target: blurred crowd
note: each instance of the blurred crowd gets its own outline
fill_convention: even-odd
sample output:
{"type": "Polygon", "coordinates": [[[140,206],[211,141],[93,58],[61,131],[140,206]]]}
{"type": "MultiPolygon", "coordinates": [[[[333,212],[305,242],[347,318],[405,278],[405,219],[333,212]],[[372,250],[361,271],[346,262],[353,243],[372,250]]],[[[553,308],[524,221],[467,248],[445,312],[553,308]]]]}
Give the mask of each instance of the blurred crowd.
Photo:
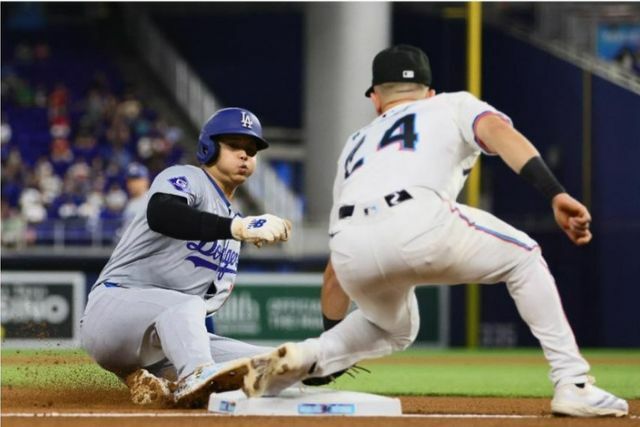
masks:
{"type": "Polygon", "coordinates": [[[170,124],[154,110],[150,109],[132,86],[126,84],[120,92],[112,89],[111,78],[101,70],[95,70],[88,84],[81,88],[72,80],[62,80],[49,84],[36,80],[28,74],[30,67],[42,66],[56,56],[45,43],[28,44],[22,43],[16,46],[12,60],[2,64],[1,94],[2,100],[1,144],[2,180],[2,242],[6,245],[39,240],[38,225],[45,222],[74,220],[83,222],[88,232],[104,222],[119,223],[131,194],[126,181],[133,179],[148,179],[168,165],[179,162],[182,156],[180,143],[183,133],[181,129],[170,124]]]}

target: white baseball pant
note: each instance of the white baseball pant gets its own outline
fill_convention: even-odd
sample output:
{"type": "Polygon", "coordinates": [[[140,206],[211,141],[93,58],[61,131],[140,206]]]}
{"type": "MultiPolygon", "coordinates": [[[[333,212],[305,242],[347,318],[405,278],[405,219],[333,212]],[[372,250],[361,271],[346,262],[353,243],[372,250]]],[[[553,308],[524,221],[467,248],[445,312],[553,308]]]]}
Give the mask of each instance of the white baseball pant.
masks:
{"type": "Polygon", "coordinates": [[[486,212],[450,201],[431,190],[423,188],[407,188],[412,198],[390,208],[382,197],[369,203],[356,204],[352,216],[340,220],[330,243],[332,264],[341,286],[358,307],[339,324],[316,339],[306,340],[302,345],[319,355],[314,376],[326,375],[348,367],[363,359],[382,356],[408,347],[416,338],[419,326],[419,312],[414,290],[415,285],[475,283],[490,284],[505,282],[521,316],[540,343],[551,367],[550,378],[554,384],[585,382],[590,367],[580,354],[573,333],[564,313],[554,280],[536,242],[524,233],[486,212]]]}

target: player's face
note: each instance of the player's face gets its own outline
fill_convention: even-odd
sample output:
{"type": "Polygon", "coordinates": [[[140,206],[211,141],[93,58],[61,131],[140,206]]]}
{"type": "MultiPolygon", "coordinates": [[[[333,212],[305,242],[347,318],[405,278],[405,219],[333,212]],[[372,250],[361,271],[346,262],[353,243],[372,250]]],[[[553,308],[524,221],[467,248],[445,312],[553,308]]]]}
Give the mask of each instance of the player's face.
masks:
{"type": "Polygon", "coordinates": [[[149,186],[149,180],[143,177],[141,178],[129,178],[126,182],[127,189],[131,197],[138,197],[144,194],[148,190],[149,186]]]}
{"type": "Polygon", "coordinates": [[[243,135],[223,135],[218,141],[220,144],[220,155],[214,166],[221,175],[221,178],[228,180],[230,184],[237,185],[243,184],[250,175],[254,172],[256,165],[256,159],[257,147],[255,142],[251,137],[243,135]]]}

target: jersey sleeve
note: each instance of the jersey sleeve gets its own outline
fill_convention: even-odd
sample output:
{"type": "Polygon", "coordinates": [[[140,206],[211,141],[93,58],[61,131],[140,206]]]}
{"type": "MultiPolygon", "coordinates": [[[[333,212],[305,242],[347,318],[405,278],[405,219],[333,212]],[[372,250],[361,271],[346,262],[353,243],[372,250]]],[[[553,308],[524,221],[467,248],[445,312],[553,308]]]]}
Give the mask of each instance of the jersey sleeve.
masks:
{"type": "Polygon", "coordinates": [[[476,128],[479,121],[484,117],[491,115],[496,115],[512,126],[512,120],[506,115],[487,103],[478,99],[470,93],[466,92],[461,92],[456,94],[456,120],[465,141],[476,150],[478,149],[484,153],[490,155],[496,155],[496,153],[491,152],[485,144],[476,134],[476,128]]]}
{"type": "Polygon", "coordinates": [[[149,198],[157,193],[163,193],[175,195],[185,198],[189,206],[195,207],[199,205],[202,199],[201,183],[202,179],[197,173],[202,173],[199,169],[192,167],[179,165],[170,167],[161,172],[154,180],[149,190],[149,198]]]}

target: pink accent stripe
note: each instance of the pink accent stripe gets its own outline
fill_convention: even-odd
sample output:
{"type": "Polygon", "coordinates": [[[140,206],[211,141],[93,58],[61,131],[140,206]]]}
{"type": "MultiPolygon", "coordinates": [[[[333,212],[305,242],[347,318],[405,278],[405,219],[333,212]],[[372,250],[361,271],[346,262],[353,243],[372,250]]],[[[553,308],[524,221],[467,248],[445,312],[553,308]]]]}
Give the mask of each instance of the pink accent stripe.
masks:
{"type": "Polygon", "coordinates": [[[473,136],[474,134],[474,140],[479,147],[484,151],[491,154],[497,154],[490,150],[486,145],[477,135],[476,130],[478,122],[484,117],[491,115],[495,115],[497,116],[507,123],[511,125],[511,121],[503,115],[495,111],[484,111],[476,116],[473,121],[472,126],[473,136]]]}
{"type": "Polygon", "coordinates": [[[482,232],[498,239],[504,242],[511,244],[527,251],[532,251],[540,246],[539,245],[529,246],[522,242],[510,236],[504,235],[493,230],[478,225],[462,214],[458,207],[452,207],[451,203],[449,203],[450,212],[455,213],[470,227],[478,231],[482,232]]]}

